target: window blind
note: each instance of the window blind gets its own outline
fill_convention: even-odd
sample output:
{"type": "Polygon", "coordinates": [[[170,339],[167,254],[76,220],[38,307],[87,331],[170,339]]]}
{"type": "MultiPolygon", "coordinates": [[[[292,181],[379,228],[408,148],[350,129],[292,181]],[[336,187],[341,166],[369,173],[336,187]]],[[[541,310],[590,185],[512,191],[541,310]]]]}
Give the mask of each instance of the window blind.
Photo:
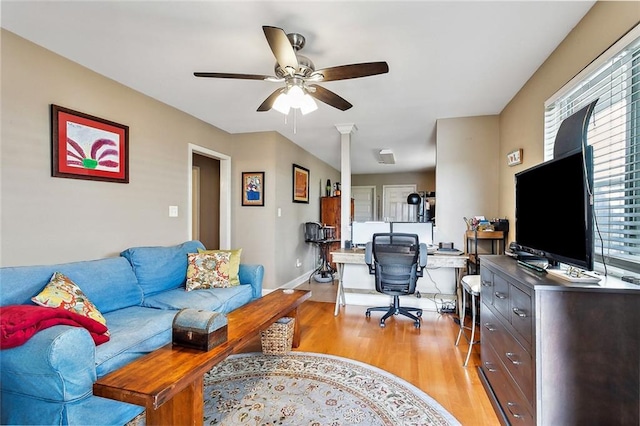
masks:
{"type": "Polygon", "coordinates": [[[640,272],[640,26],[638,26],[571,81],[545,104],[545,125],[544,156],[545,160],[552,158],[555,137],[562,121],[594,100],[598,99],[588,127],[587,143],[593,147],[594,161],[593,187],[591,193],[593,197],[595,224],[595,254],[596,262],[635,272],[640,272]]]}

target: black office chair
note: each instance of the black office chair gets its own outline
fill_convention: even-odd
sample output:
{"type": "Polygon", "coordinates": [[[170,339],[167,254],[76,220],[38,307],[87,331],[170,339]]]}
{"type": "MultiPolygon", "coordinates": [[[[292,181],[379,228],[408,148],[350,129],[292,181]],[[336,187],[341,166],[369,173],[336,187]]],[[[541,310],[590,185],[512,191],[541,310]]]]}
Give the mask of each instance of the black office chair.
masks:
{"type": "Polygon", "coordinates": [[[375,275],[376,290],[381,293],[393,296],[393,304],[389,306],[367,308],[366,317],[370,318],[372,310],[386,312],[380,321],[380,327],[385,327],[385,321],[392,315],[400,314],[413,319],[416,328],[420,328],[420,319],[422,312],[421,308],[401,307],[399,303],[399,296],[408,295],[415,293],[417,279],[423,276],[423,271],[427,261],[427,248],[425,243],[419,243],[418,235],[401,233],[375,233],[371,242],[367,243],[365,254],[365,261],[369,267],[370,274],[375,275]]]}

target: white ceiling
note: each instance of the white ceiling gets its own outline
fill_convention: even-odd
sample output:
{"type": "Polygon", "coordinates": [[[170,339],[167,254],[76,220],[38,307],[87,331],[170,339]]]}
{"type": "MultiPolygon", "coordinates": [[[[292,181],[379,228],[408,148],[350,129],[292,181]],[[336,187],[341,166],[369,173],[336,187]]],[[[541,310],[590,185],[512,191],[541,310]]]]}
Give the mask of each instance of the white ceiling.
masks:
{"type": "Polygon", "coordinates": [[[591,1],[468,1],[380,1],[298,1],[294,2],[274,1],[135,1],[1,1],[2,27],[112,79],[231,133],[275,130],[334,167],[340,170],[340,135],[334,125],[354,123],[358,129],[352,137],[352,174],[429,170],[435,167],[435,121],[443,118],[498,114],[595,2],[591,1]],[[318,110],[306,116],[289,117],[287,123],[278,111],[255,112],[262,101],[278,87],[276,82],[195,78],[192,72],[201,71],[273,75],[274,59],[261,28],[264,24],[303,34],[308,41],[301,53],[313,60],[317,69],[359,62],[386,61],[390,69],[388,74],[344,81],[327,82],[320,84],[349,101],[355,106],[344,112],[320,103],[318,110]],[[378,165],[378,150],[392,148],[396,159],[396,165],[378,165]]]}

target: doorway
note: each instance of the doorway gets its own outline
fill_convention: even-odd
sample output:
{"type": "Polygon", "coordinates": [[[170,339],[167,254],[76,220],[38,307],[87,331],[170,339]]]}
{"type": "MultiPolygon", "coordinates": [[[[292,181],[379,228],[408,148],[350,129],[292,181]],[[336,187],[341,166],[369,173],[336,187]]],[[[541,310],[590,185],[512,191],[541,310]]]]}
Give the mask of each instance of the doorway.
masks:
{"type": "Polygon", "coordinates": [[[189,239],[200,239],[207,248],[230,249],[231,245],[231,157],[193,144],[188,144],[188,166],[189,170],[188,189],[188,231],[189,239]]]}
{"type": "Polygon", "coordinates": [[[193,175],[192,220],[192,237],[200,241],[209,249],[220,249],[220,240],[219,236],[220,228],[220,160],[194,153],[192,171],[193,175]]]}

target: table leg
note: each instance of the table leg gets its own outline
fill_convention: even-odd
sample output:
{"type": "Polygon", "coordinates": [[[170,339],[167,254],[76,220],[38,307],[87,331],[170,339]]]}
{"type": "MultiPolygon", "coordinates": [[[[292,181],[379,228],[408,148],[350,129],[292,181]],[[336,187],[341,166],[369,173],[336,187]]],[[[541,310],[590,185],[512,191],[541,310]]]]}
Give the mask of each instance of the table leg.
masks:
{"type": "Polygon", "coordinates": [[[455,273],[455,278],[456,300],[456,310],[459,317],[462,308],[460,307],[462,298],[461,300],[462,295],[461,286],[460,284],[463,273],[463,269],[461,268],[455,268],[454,275],[455,273]]]}
{"type": "Polygon", "coordinates": [[[344,306],[346,305],[346,301],[344,293],[343,281],[344,263],[336,263],[338,271],[338,287],[337,291],[335,308],[334,312],[334,316],[338,316],[340,305],[344,306]]]}
{"type": "Polygon", "coordinates": [[[300,323],[298,319],[298,308],[297,308],[292,311],[285,316],[289,317],[294,318],[294,330],[293,334],[292,347],[295,348],[299,347],[301,338],[301,330],[300,323]]]}
{"type": "Polygon", "coordinates": [[[203,377],[201,376],[172,398],[155,409],[152,407],[146,406],[146,425],[181,425],[198,426],[202,425],[204,415],[203,400],[203,377]]]}

